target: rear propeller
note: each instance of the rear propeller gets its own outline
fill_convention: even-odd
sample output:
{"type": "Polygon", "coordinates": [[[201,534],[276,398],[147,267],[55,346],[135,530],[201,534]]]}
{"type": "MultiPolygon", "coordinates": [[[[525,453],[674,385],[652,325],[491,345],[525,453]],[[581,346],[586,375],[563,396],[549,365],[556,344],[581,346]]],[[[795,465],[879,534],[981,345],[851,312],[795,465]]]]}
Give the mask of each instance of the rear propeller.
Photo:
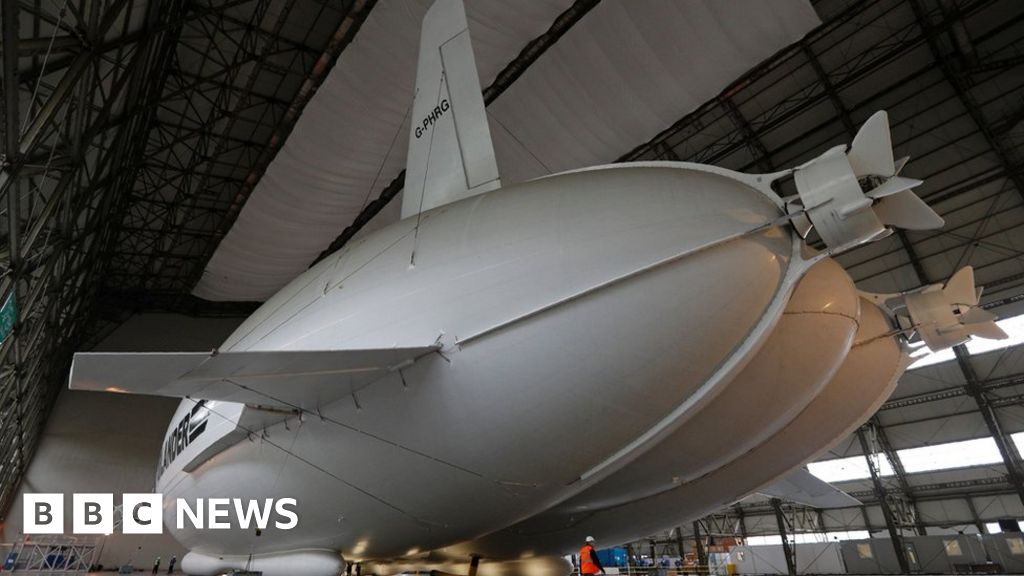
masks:
{"type": "Polygon", "coordinates": [[[934,229],[944,225],[943,219],[918,197],[912,190],[923,181],[899,175],[909,158],[894,161],[887,112],[879,111],[872,115],[859,130],[850,146],[840,145],[795,169],[793,173],[799,197],[788,203],[793,224],[803,237],[814,227],[831,252],[841,251],[863,243],[883,238],[892,233],[892,227],[914,230],[934,229]]]}
{"type": "Polygon", "coordinates": [[[915,329],[923,341],[933,352],[960,344],[974,336],[999,340],[1009,337],[995,322],[997,317],[979,306],[981,288],[975,289],[973,269],[968,266],[961,269],[944,285],[932,285],[917,293],[904,294],[904,298],[909,319],[901,317],[901,324],[908,324],[915,329]]]}

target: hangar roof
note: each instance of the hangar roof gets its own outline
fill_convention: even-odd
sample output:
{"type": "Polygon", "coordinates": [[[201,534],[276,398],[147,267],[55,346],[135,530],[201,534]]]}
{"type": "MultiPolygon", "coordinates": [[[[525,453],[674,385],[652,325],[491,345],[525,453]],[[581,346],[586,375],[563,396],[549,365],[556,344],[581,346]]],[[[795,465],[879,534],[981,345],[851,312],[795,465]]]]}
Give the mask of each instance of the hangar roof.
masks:
{"type": "MultiPolygon", "coordinates": [[[[619,1],[597,3],[499,94],[495,82],[528,42],[544,33],[573,3],[567,0],[523,4],[494,0],[479,0],[466,6],[482,82],[488,95],[488,117],[503,182],[507,184],[570,169],[610,162],[713,96],[736,77],[818,24],[816,14],[804,0],[752,3],[742,12],[727,4],[648,1],[642,6],[619,1]]],[[[345,51],[244,206],[237,221],[216,250],[193,293],[211,300],[266,300],[309,265],[355,218],[370,200],[404,171],[417,58],[419,22],[430,3],[381,0],[371,12],[355,42],[345,51]]],[[[375,228],[398,220],[398,199],[369,223],[375,228]]]]}

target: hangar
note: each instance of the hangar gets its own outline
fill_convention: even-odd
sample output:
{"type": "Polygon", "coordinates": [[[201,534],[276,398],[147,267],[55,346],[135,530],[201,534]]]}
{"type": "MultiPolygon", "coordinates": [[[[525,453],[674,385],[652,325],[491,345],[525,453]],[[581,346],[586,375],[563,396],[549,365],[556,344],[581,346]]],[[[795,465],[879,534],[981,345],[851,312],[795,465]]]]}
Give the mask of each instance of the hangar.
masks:
{"type": "MultiPolygon", "coordinates": [[[[975,340],[912,366],[870,419],[809,466],[811,471],[861,501],[857,506],[825,509],[756,496],[635,542],[613,542],[628,549],[623,570],[656,569],[665,556],[695,570],[782,573],[1024,572],[1024,542],[1013,535],[1024,516],[1024,489],[1021,332],[1021,234],[1024,6],[1010,0],[829,0],[734,4],[596,0],[508,3],[466,0],[484,100],[502,178],[511,183],[595,164],[662,160],[704,163],[748,173],[770,173],[808,161],[830,146],[849,142],[875,110],[888,110],[896,156],[911,156],[906,173],[925,182],[916,193],[946,221],[940,230],[904,230],[836,256],[861,291],[896,294],[943,282],[969,264],[983,289],[981,307],[998,315],[1010,339],[992,346],[975,340]]],[[[430,2],[278,0],[27,0],[2,4],[3,136],[0,350],[0,519],[7,551],[26,553],[19,507],[25,492],[148,492],[173,400],[65,392],[73,352],[210,350],[294,276],[399,219],[420,21],[430,2]]],[[[94,564],[145,566],[186,552],[167,535],[158,541],[119,535],[92,548],[94,564]]]]}

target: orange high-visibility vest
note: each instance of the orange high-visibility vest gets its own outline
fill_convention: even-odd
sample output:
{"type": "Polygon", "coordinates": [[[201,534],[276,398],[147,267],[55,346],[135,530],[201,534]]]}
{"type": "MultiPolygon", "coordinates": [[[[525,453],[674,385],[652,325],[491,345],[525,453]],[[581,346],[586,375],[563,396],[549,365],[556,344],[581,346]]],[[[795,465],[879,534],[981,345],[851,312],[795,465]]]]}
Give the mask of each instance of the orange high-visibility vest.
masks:
{"type": "Polygon", "coordinates": [[[596,553],[590,544],[586,544],[580,551],[580,570],[581,574],[599,574],[600,570],[593,560],[592,555],[596,553]]]}

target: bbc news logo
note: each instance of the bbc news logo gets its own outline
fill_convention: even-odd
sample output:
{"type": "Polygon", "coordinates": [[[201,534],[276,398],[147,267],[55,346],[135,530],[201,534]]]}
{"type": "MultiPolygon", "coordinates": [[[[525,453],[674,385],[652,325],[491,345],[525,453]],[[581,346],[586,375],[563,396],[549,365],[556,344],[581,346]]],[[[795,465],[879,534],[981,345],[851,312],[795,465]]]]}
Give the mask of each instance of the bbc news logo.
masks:
{"type": "MultiPolygon", "coordinates": [[[[265,530],[271,525],[278,529],[289,530],[298,526],[298,516],[295,510],[297,503],[293,498],[250,500],[235,498],[202,498],[191,501],[179,497],[174,503],[177,530],[188,528],[204,530],[251,529],[265,530]]],[[[77,493],[72,495],[72,533],[76,535],[101,534],[109,535],[114,532],[116,511],[113,493],[77,493]]],[[[163,494],[145,493],[127,493],[122,495],[120,531],[125,534],[163,534],[163,494]]],[[[60,493],[24,494],[23,534],[64,534],[65,495],[60,493]]]]}

